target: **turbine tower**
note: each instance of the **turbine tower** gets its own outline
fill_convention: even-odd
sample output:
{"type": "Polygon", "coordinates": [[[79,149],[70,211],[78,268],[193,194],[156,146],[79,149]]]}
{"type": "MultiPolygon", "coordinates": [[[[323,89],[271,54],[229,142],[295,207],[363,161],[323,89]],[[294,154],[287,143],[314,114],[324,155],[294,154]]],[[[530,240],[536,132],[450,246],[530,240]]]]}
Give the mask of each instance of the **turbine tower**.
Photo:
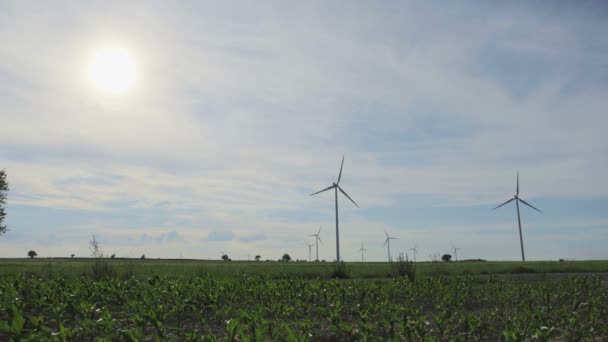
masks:
{"type": "Polygon", "coordinates": [[[314,244],[311,244],[307,242],[306,244],[307,244],[309,251],[309,262],[311,262],[311,249],[313,245],[314,244]]]}
{"type": "Polygon", "coordinates": [[[390,240],[394,239],[398,239],[394,237],[390,237],[386,231],[385,229],[385,231],[386,239],[384,245],[388,247],[388,261],[391,262],[390,244],[390,240]]]}
{"type": "Polygon", "coordinates": [[[311,196],[324,192],[333,188],[335,191],[335,208],[336,230],[336,261],[338,262],[340,261],[339,242],[339,231],[338,208],[338,190],[350,200],[355,206],[359,207],[358,205],[339,185],[341,178],[344,160],[344,156],[343,156],[338,179],[330,186],[324,189],[311,194],[311,196]]]}
{"type": "Polygon", "coordinates": [[[319,235],[322,227],[321,226],[316,234],[313,234],[308,236],[315,237],[316,249],[316,259],[317,263],[319,261],[318,250],[318,242],[321,242],[322,244],[322,240],[321,240],[319,235]]]}
{"type": "Polygon", "coordinates": [[[458,261],[457,251],[461,249],[462,248],[459,248],[455,247],[453,243],[450,243],[453,249],[453,252],[455,256],[455,260],[458,261]]]}
{"type": "Polygon", "coordinates": [[[359,250],[361,253],[361,262],[364,262],[364,253],[366,250],[363,245],[363,241],[361,247],[359,250]]]}
{"type": "Polygon", "coordinates": [[[514,197],[494,208],[491,210],[494,210],[507,204],[514,200],[516,203],[517,213],[519,232],[520,244],[521,248],[522,262],[525,262],[525,255],[522,234],[521,223],[519,206],[519,202],[520,202],[541,213],[543,212],[541,211],[530,204],[521,198],[519,196],[519,177],[517,171],[516,195],[515,193],[514,197]]]}

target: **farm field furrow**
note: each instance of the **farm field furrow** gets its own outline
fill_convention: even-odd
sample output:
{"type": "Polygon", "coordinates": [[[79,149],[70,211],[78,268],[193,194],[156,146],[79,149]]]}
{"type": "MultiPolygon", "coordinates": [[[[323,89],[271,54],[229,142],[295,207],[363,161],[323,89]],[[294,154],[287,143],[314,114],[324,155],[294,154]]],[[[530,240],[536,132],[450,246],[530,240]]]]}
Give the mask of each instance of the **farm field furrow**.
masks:
{"type": "Polygon", "coordinates": [[[468,276],[422,277],[414,281],[403,278],[376,280],[344,280],[276,279],[255,275],[243,275],[229,279],[217,279],[203,275],[184,277],[150,276],[145,279],[130,277],[117,277],[96,281],[87,276],[61,276],[42,277],[32,274],[15,274],[0,277],[0,340],[27,341],[93,341],[100,337],[108,341],[173,340],[279,341],[386,340],[546,340],[606,340],[608,336],[608,288],[600,276],[587,275],[553,278],[520,279],[468,276]]]}

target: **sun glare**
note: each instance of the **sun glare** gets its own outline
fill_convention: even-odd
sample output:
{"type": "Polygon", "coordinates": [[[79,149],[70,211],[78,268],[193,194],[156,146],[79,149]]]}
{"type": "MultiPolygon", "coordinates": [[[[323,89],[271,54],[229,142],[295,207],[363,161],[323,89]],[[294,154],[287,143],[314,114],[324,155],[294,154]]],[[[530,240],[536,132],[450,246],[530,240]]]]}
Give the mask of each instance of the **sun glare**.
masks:
{"type": "Polygon", "coordinates": [[[97,88],[102,91],[107,93],[118,94],[125,93],[134,87],[137,79],[137,70],[135,60],[127,49],[118,47],[109,47],[100,49],[93,53],[89,61],[87,71],[88,78],[93,84],[97,88]]]}

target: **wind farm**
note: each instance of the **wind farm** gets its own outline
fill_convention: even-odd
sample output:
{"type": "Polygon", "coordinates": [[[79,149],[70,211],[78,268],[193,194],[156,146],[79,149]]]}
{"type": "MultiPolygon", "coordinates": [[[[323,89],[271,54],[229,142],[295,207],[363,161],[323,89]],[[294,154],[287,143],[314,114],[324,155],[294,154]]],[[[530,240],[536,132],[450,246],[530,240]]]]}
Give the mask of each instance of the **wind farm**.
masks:
{"type": "Polygon", "coordinates": [[[608,114],[608,38],[608,1],[435,2],[431,1],[145,1],[7,1],[0,4],[0,341],[236,341],[608,341],[608,114]]]}
{"type": "Polygon", "coordinates": [[[319,261],[319,242],[323,243],[320,237],[320,235],[322,227],[319,227],[319,228],[316,234],[309,235],[309,236],[314,237],[315,241],[316,256],[315,261],[319,261]]]}

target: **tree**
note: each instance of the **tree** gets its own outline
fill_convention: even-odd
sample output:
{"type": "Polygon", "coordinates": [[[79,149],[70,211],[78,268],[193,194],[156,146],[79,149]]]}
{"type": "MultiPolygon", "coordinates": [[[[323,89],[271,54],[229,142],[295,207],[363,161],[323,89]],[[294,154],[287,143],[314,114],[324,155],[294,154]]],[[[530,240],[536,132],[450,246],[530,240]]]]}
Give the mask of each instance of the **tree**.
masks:
{"type": "Polygon", "coordinates": [[[74,258],[75,256],[75,254],[71,254],[71,258],[74,258]]]}
{"type": "Polygon", "coordinates": [[[446,262],[450,262],[452,257],[450,254],[444,254],[444,256],[443,254],[441,258],[442,260],[442,261],[446,262]]]}
{"type": "Polygon", "coordinates": [[[146,259],[145,254],[141,254],[143,255],[139,258],[142,260],[145,260],[146,259]]]}
{"type": "Polygon", "coordinates": [[[8,183],[6,180],[6,170],[0,170],[0,235],[5,234],[8,229],[3,223],[6,216],[4,206],[6,202],[7,194],[9,188],[8,183]]]}
{"type": "Polygon", "coordinates": [[[260,261],[261,257],[260,255],[256,255],[255,257],[255,261],[260,261]]]}
{"type": "Polygon", "coordinates": [[[291,256],[290,258],[289,254],[285,253],[282,257],[281,261],[288,262],[291,260],[291,256]]]}
{"type": "Polygon", "coordinates": [[[223,254],[222,256],[222,260],[225,261],[229,261],[230,259],[228,255],[227,254],[223,254]]]}
{"type": "Polygon", "coordinates": [[[35,251],[31,250],[27,253],[28,257],[29,257],[33,259],[33,258],[37,256],[37,253],[35,251]]]}

